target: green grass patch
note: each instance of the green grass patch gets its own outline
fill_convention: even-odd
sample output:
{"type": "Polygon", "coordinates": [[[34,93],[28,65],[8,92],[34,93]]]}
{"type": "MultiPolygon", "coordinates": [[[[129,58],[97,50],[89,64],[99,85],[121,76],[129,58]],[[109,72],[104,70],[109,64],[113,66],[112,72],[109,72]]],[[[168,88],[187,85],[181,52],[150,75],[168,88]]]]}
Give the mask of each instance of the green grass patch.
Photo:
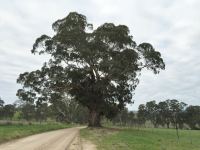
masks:
{"type": "Polygon", "coordinates": [[[0,143],[8,141],[14,139],[23,137],[34,134],[48,131],[53,130],[66,128],[71,127],[73,126],[71,125],[56,123],[51,123],[49,124],[37,124],[25,125],[23,124],[19,125],[15,124],[7,125],[0,125],[0,143]]]}
{"type": "Polygon", "coordinates": [[[139,129],[132,128],[126,129],[114,129],[104,128],[94,129],[88,128],[86,129],[82,129],[81,132],[81,137],[90,140],[96,144],[98,149],[99,150],[200,150],[200,131],[190,130],[181,130],[179,131],[180,137],[179,141],[176,136],[176,130],[172,129],[149,129],[151,128],[139,129]]]}

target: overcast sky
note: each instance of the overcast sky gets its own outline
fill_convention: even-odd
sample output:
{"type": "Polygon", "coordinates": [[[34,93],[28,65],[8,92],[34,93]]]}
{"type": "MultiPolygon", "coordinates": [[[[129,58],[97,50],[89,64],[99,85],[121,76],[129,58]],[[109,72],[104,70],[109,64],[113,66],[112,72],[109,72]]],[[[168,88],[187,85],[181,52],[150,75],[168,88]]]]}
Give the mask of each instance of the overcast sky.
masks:
{"type": "Polygon", "coordinates": [[[0,8],[0,96],[7,103],[12,103],[17,99],[16,92],[20,85],[16,85],[16,80],[19,74],[24,72],[33,70],[41,67],[45,59],[36,55],[32,55],[30,51],[36,38],[43,34],[53,35],[51,27],[52,23],[68,15],[69,12],[76,11],[87,16],[88,22],[93,23],[95,28],[96,27],[106,22],[113,22],[116,24],[124,24],[128,26],[135,40],[138,44],[142,42],[149,42],[153,44],[156,50],[160,51],[166,64],[166,70],[157,75],[147,71],[143,71],[140,79],[140,83],[137,88],[134,97],[135,103],[128,108],[136,110],[139,104],[152,100],[160,101],[174,98],[192,105],[200,105],[200,17],[200,0],[110,0],[34,0],[0,0],[1,3],[0,8]]]}

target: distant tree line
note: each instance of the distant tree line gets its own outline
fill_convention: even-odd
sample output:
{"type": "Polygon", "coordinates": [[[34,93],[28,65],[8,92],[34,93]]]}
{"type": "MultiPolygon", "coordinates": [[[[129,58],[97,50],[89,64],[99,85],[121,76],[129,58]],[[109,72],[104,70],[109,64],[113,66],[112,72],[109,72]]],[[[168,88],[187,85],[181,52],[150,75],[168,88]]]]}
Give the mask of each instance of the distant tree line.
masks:
{"type": "MultiPolygon", "coordinates": [[[[167,100],[156,103],[156,101],[150,101],[145,104],[140,104],[137,111],[130,111],[126,108],[117,113],[117,115],[109,114],[113,125],[130,126],[140,127],[144,127],[152,125],[156,128],[159,127],[173,128],[180,129],[186,128],[195,129],[200,129],[200,106],[189,106],[185,103],[179,101],[175,99],[167,100]]],[[[66,97],[61,100],[56,100],[50,104],[46,103],[34,103],[20,100],[16,101],[12,104],[7,104],[5,105],[4,101],[0,97],[0,120],[25,120],[29,122],[35,121],[39,122],[43,122],[48,120],[52,120],[60,122],[75,123],[86,124],[89,118],[88,114],[88,109],[84,107],[75,101],[67,97],[66,97]]]]}
{"type": "Polygon", "coordinates": [[[11,119],[13,116],[15,112],[15,108],[14,105],[10,104],[4,105],[5,103],[0,97],[0,119],[6,119],[4,118],[9,119],[11,119]]]}
{"type": "Polygon", "coordinates": [[[85,124],[88,120],[88,110],[74,101],[71,100],[66,98],[61,101],[51,104],[51,105],[47,103],[39,103],[35,104],[31,102],[27,102],[19,100],[16,101],[12,104],[3,105],[6,103],[0,98],[0,119],[3,120],[25,120],[29,122],[35,121],[40,122],[44,122],[48,120],[61,122],[74,123],[78,123],[85,124]]]}
{"type": "Polygon", "coordinates": [[[200,106],[189,106],[185,103],[177,101],[179,100],[173,99],[171,100],[167,100],[159,102],[158,104],[154,101],[147,102],[145,105],[143,104],[140,105],[138,109],[138,119],[143,123],[147,122],[145,121],[150,121],[154,126],[155,127],[161,126],[169,128],[171,126],[172,126],[177,129],[178,128],[182,129],[184,126],[185,125],[191,128],[192,129],[200,129],[200,106]]]}
{"type": "Polygon", "coordinates": [[[152,124],[155,128],[160,127],[165,127],[170,128],[172,127],[178,129],[188,128],[193,129],[200,129],[200,106],[189,106],[185,103],[179,101],[175,99],[171,99],[173,100],[167,100],[156,103],[156,101],[150,101],[145,104],[143,104],[139,105],[138,110],[137,112],[129,111],[127,110],[129,109],[125,109],[119,113],[118,114],[112,121],[114,125],[131,126],[143,126],[145,127],[148,123],[152,124]]]}

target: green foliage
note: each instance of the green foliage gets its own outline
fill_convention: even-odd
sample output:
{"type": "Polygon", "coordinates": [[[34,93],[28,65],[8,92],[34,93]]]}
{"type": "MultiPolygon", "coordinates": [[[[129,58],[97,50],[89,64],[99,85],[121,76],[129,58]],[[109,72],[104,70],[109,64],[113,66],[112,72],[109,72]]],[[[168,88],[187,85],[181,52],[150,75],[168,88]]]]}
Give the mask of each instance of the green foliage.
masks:
{"type": "Polygon", "coordinates": [[[35,116],[36,114],[36,120],[41,122],[42,121],[46,121],[48,116],[48,104],[46,103],[38,103],[40,104],[36,105],[36,111],[35,116]]]}
{"type": "Polygon", "coordinates": [[[177,101],[179,100],[171,99],[173,100],[168,100],[159,102],[157,105],[155,101],[153,101],[147,102],[146,105],[140,105],[138,109],[138,119],[140,118],[144,120],[145,121],[147,120],[152,121],[150,122],[154,124],[154,127],[158,127],[160,125],[164,127],[166,124],[169,129],[170,124],[174,126],[176,129],[180,128],[181,130],[184,126],[184,124],[188,124],[191,129],[199,129],[200,127],[200,106],[191,106],[187,107],[187,104],[177,101]]]}
{"type": "Polygon", "coordinates": [[[135,114],[136,115],[133,111],[128,111],[128,109],[126,108],[122,110],[123,111],[118,112],[118,114],[113,118],[111,120],[114,126],[132,126],[137,124],[138,123],[138,119],[137,121],[135,114]]]}
{"type": "Polygon", "coordinates": [[[165,65],[161,57],[161,54],[154,49],[152,45],[148,43],[144,43],[137,45],[132,36],[130,35],[128,27],[124,25],[119,25],[117,26],[112,23],[105,23],[97,28],[88,32],[89,27],[91,30],[92,25],[88,23],[85,16],[72,11],[68,16],[53,23],[52,27],[55,32],[54,36],[43,35],[37,39],[33,46],[32,53],[46,54],[50,54],[50,60],[44,63],[43,67],[39,70],[24,73],[20,75],[17,82],[23,84],[23,89],[19,89],[17,93],[19,98],[29,102],[37,101],[37,103],[47,102],[47,101],[52,103],[56,100],[62,100],[67,94],[75,100],[89,109],[90,116],[89,119],[89,124],[93,126],[99,126],[101,116],[113,117],[118,111],[124,107],[126,103],[133,103],[132,94],[139,82],[138,76],[143,68],[151,69],[156,75],[160,70],[165,68],[165,65]]]}
{"type": "Polygon", "coordinates": [[[153,123],[154,127],[157,127],[158,125],[159,119],[158,115],[159,116],[158,110],[157,107],[158,109],[156,102],[154,101],[150,101],[146,103],[147,120],[149,120],[153,123]]]}
{"type": "Polygon", "coordinates": [[[22,113],[21,111],[16,111],[14,114],[13,118],[11,119],[16,120],[21,120],[23,118],[22,113]]]}
{"type": "Polygon", "coordinates": [[[5,101],[1,99],[1,98],[0,96],[0,108],[3,107],[5,102],[3,102],[5,101]]]}
{"type": "Polygon", "coordinates": [[[145,123],[147,119],[146,115],[147,117],[147,112],[144,104],[140,104],[142,105],[139,105],[138,110],[137,117],[140,124],[145,124],[145,123]]]}
{"type": "Polygon", "coordinates": [[[177,125],[180,124],[178,125],[182,126],[183,122],[181,117],[184,110],[187,105],[188,104],[186,104],[182,102],[178,102],[180,101],[174,99],[172,100],[167,100],[167,101],[169,104],[171,116],[171,123],[177,128],[178,128],[177,125]]]}
{"type": "Polygon", "coordinates": [[[25,120],[30,122],[35,121],[41,122],[45,122],[48,120],[47,119],[56,121],[61,122],[75,123],[84,124],[87,122],[88,118],[88,109],[77,103],[77,102],[66,97],[66,98],[56,101],[55,99],[54,103],[53,103],[49,105],[46,103],[39,103],[38,105],[30,102],[26,102],[22,101],[19,100],[14,103],[15,107],[15,113],[13,118],[11,119],[16,120],[25,120]]]}
{"type": "Polygon", "coordinates": [[[186,111],[185,115],[186,119],[186,123],[191,127],[189,128],[196,129],[200,129],[200,106],[190,106],[186,108],[186,111]]]}
{"type": "Polygon", "coordinates": [[[159,124],[163,126],[166,125],[167,125],[167,127],[168,129],[171,121],[171,113],[169,103],[171,101],[162,101],[164,102],[159,102],[158,105],[159,119],[160,123],[159,124]]]}
{"type": "Polygon", "coordinates": [[[31,103],[27,102],[28,103],[24,103],[24,104],[19,107],[21,107],[22,117],[24,119],[28,121],[33,120],[31,119],[35,118],[35,105],[31,103]]]}
{"type": "Polygon", "coordinates": [[[0,96],[0,119],[4,118],[3,117],[3,111],[4,103],[5,103],[1,98],[0,96]]]}
{"type": "Polygon", "coordinates": [[[11,118],[13,117],[15,112],[15,108],[14,105],[10,104],[8,104],[4,106],[3,109],[3,118],[9,119],[13,119],[11,118]]]}
{"type": "Polygon", "coordinates": [[[56,101],[51,105],[49,106],[51,115],[55,117],[57,121],[73,123],[77,123],[84,124],[88,121],[88,109],[84,107],[77,102],[72,99],[68,98],[70,97],[65,97],[64,99],[56,101]]]}
{"type": "MultiPolygon", "coordinates": [[[[111,118],[112,124],[112,125],[117,126],[122,126],[129,127],[127,126],[138,127],[142,127],[140,126],[147,127],[152,127],[153,124],[155,128],[160,127],[165,127],[169,128],[173,127],[177,129],[197,129],[195,130],[200,129],[200,106],[188,106],[187,108],[187,104],[177,101],[179,100],[171,99],[173,100],[168,100],[162,101],[157,104],[156,101],[150,101],[145,104],[143,104],[139,105],[138,110],[137,112],[132,112],[127,109],[125,109],[119,112],[118,113],[112,120],[111,118]]],[[[178,130],[177,132],[177,138],[178,136],[178,130]]],[[[107,125],[105,121],[106,127],[107,125]]]]}
{"type": "Polygon", "coordinates": [[[29,123],[37,121],[38,122],[45,122],[48,120],[46,119],[53,121],[64,122],[73,123],[84,124],[87,122],[88,118],[88,109],[84,107],[75,101],[67,97],[61,100],[54,100],[54,103],[49,104],[42,102],[44,103],[33,104],[35,103],[19,100],[15,101],[14,104],[11,104],[0,107],[0,119],[4,120],[5,123],[9,118],[9,120],[18,121],[28,121],[29,123]]]}

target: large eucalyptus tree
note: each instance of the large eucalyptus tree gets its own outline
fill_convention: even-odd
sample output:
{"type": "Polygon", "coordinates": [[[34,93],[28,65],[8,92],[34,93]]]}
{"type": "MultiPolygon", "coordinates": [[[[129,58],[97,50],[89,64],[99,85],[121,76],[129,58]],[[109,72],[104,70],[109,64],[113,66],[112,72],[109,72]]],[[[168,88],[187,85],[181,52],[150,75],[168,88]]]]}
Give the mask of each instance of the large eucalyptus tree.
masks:
{"type": "Polygon", "coordinates": [[[17,82],[23,84],[23,89],[18,90],[17,95],[22,99],[28,101],[35,101],[40,104],[44,101],[48,101],[54,103],[64,97],[69,96],[89,109],[89,126],[100,126],[100,120],[101,116],[112,117],[118,110],[123,108],[125,104],[133,102],[132,97],[133,92],[139,82],[138,77],[142,69],[145,68],[151,70],[156,74],[165,67],[161,54],[154,49],[152,45],[148,43],[144,43],[137,45],[130,33],[128,27],[124,25],[115,25],[112,23],[105,23],[94,30],[91,24],[88,23],[85,16],[72,11],[68,16],[53,23],[52,27],[55,32],[54,36],[43,35],[37,39],[33,46],[32,53],[34,54],[39,53],[40,55],[45,54],[49,54],[50,58],[48,62],[45,62],[41,69],[30,72],[26,72],[20,75],[17,82]]]}

